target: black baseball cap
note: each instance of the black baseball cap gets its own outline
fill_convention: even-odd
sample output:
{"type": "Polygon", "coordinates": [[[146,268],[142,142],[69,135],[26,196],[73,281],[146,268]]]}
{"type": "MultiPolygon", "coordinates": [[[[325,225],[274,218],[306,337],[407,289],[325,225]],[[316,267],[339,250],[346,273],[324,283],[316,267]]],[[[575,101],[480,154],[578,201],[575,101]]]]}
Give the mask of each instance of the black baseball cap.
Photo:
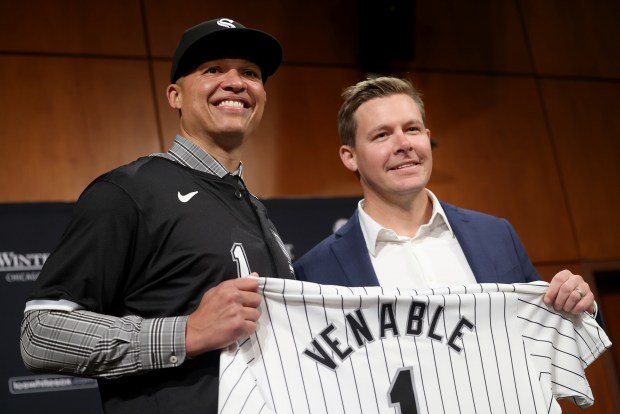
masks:
{"type": "Polygon", "coordinates": [[[279,42],[272,36],[264,32],[246,27],[230,18],[219,18],[201,23],[186,30],[182,35],[173,57],[170,78],[171,84],[206,61],[223,58],[240,58],[248,60],[258,65],[261,70],[263,83],[276,71],[282,61],[282,48],[279,42]]]}

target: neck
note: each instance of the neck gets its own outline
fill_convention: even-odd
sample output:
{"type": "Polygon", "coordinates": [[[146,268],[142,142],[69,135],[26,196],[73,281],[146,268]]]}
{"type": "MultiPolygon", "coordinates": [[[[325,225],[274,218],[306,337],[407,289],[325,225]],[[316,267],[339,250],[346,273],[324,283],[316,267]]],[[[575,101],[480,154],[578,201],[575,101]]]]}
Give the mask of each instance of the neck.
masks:
{"type": "Polygon", "coordinates": [[[413,237],[421,226],[428,223],[431,217],[433,208],[431,200],[426,190],[422,190],[414,196],[399,200],[396,202],[372,195],[365,195],[364,206],[364,211],[372,218],[383,227],[392,229],[398,234],[402,236],[413,237]]]}
{"type": "Polygon", "coordinates": [[[202,148],[206,152],[214,158],[226,168],[230,172],[237,170],[240,165],[242,150],[243,137],[233,136],[212,137],[210,136],[198,136],[182,130],[181,133],[184,137],[202,148]]]}

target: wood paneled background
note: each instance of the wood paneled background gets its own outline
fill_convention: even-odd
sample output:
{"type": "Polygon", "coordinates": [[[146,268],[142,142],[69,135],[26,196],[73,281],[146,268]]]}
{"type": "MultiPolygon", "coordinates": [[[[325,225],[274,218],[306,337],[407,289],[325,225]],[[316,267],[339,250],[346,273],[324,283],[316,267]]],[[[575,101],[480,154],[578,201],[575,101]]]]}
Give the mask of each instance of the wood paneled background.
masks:
{"type": "MultiPolygon", "coordinates": [[[[108,0],[90,3],[80,0],[0,0],[0,126],[2,130],[0,157],[0,202],[74,201],[90,181],[103,172],[147,154],[167,149],[177,130],[178,116],[164,101],[170,61],[181,32],[189,26],[214,17],[228,17],[274,34],[284,46],[284,63],[267,84],[268,104],[261,128],[246,145],[244,160],[246,180],[253,193],[261,197],[339,196],[361,194],[357,179],[339,164],[336,119],[342,88],[366,78],[366,70],[358,64],[358,1],[352,0],[283,1],[277,0],[224,2],[153,0],[108,0]]],[[[382,72],[409,77],[422,91],[427,108],[428,125],[438,144],[430,187],[442,200],[510,219],[540,272],[546,279],[564,267],[583,274],[596,290],[597,270],[620,269],[620,49],[620,4],[617,0],[509,0],[447,1],[415,0],[415,12],[406,23],[415,27],[414,61],[386,63],[382,72]]],[[[591,413],[620,412],[616,365],[610,352],[587,370],[597,401],[591,413]]],[[[619,332],[617,325],[619,284],[616,280],[597,293],[611,331],[619,332]]],[[[366,24],[364,30],[379,31],[395,23],[387,19],[366,24]]],[[[565,403],[566,412],[578,412],[565,403]]]]}

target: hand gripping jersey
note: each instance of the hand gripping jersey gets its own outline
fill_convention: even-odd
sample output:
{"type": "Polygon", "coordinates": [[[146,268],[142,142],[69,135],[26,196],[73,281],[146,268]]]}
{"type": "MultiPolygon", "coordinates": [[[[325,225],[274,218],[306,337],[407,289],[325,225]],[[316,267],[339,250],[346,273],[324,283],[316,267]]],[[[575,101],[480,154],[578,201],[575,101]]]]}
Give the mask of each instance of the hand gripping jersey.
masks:
{"type": "Polygon", "coordinates": [[[379,287],[353,288],[321,285],[308,282],[261,278],[260,285],[264,298],[256,332],[235,350],[222,352],[220,367],[219,413],[400,413],[404,414],[471,413],[561,413],[557,398],[571,398],[578,406],[587,407],[593,403],[593,397],[583,370],[612,344],[604,332],[587,313],[576,317],[558,313],[543,303],[542,298],[548,286],[544,281],[525,284],[480,284],[420,291],[383,289],[379,287]]]}

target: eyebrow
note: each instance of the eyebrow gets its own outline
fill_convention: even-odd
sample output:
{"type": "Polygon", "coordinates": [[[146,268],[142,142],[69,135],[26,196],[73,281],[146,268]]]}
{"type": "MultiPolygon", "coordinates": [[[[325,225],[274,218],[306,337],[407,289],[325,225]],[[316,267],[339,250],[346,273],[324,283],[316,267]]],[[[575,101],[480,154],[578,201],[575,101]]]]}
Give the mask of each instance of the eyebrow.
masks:
{"type": "MultiPolygon", "coordinates": [[[[392,129],[392,126],[388,124],[381,124],[372,129],[368,132],[372,135],[381,130],[388,129],[392,129]]],[[[425,125],[422,119],[419,119],[413,118],[402,124],[405,125],[414,125],[423,126],[425,125]]]]}
{"type": "Polygon", "coordinates": [[[375,135],[380,131],[388,129],[392,129],[386,124],[382,124],[370,130],[369,129],[368,136],[371,137],[375,135]]]}

